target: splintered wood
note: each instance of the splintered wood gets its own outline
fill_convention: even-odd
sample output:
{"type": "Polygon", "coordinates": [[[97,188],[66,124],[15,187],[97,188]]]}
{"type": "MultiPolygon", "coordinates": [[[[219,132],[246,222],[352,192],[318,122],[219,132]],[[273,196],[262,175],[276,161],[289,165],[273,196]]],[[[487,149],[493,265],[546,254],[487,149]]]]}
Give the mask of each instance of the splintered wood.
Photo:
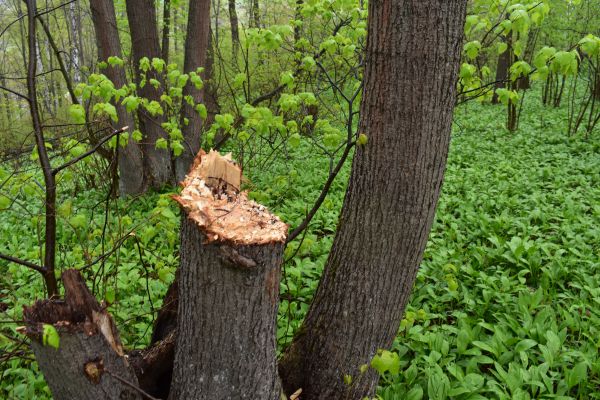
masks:
{"type": "Polygon", "coordinates": [[[212,150],[207,154],[201,151],[196,158],[191,170],[182,183],[183,187],[181,195],[173,197],[186,212],[189,218],[196,222],[206,235],[208,242],[227,242],[239,245],[249,245],[285,242],[287,234],[288,226],[276,216],[272,214],[263,206],[249,199],[246,192],[240,192],[241,176],[241,170],[231,158],[230,154],[223,156],[212,150]]]}

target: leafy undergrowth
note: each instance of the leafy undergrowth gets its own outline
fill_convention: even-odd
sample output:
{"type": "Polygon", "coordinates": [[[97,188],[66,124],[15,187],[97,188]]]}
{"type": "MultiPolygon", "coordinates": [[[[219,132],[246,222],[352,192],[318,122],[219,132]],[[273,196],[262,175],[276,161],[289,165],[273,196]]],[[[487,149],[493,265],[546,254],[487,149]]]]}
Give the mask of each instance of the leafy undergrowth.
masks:
{"type": "MultiPolygon", "coordinates": [[[[517,134],[504,132],[502,107],[468,104],[457,112],[447,173],[436,221],[409,306],[391,352],[383,352],[374,364],[382,373],[379,396],[384,399],[508,399],[551,398],[598,399],[600,393],[600,140],[583,141],[580,137],[569,139],[557,127],[563,126],[563,110],[527,109],[517,134]]],[[[126,344],[135,348],[147,343],[152,319],[177,265],[178,208],[164,195],[151,195],[132,201],[115,201],[106,224],[102,206],[106,192],[99,190],[78,191],[68,180],[60,198],[69,205],[60,210],[59,259],[60,268],[84,266],[111,248],[131,231],[135,232],[116,253],[84,271],[90,281],[96,280],[95,293],[109,301],[126,344]]],[[[286,248],[278,333],[280,347],[289,342],[307,309],[332,242],[350,165],[345,166],[307,233],[286,248]]],[[[7,310],[0,312],[0,358],[14,351],[25,351],[22,358],[0,363],[0,398],[49,398],[49,391],[15,329],[21,322],[21,308],[42,294],[43,284],[35,273],[18,266],[1,263],[0,301],[7,310]]],[[[328,162],[308,157],[299,160],[279,161],[266,171],[249,171],[251,196],[269,206],[293,227],[301,222],[327,176],[328,162]]],[[[15,196],[28,195],[29,200],[0,213],[0,251],[29,259],[37,258],[38,207],[30,195],[37,190],[25,176],[14,177],[15,196]]]]}

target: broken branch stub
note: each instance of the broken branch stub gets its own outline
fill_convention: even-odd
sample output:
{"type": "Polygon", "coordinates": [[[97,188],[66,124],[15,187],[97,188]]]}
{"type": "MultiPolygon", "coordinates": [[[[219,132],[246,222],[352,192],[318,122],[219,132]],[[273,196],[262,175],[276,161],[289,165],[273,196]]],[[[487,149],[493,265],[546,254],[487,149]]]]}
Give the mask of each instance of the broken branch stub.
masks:
{"type": "Polygon", "coordinates": [[[66,270],[62,275],[66,295],[64,301],[55,299],[39,301],[29,307],[24,307],[23,313],[26,324],[25,333],[32,339],[31,344],[37,360],[55,399],[82,399],[86,398],[123,399],[141,399],[140,393],[131,387],[137,385],[137,379],[126,358],[113,319],[90,292],[79,272],[75,270],[66,270]],[[44,345],[42,339],[44,324],[53,325],[60,335],[58,348],[44,345]],[[105,373],[115,374],[132,385],[128,386],[105,373]]]}
{"type": "Polygon", "coordinates": [[[201,152],[196,158],[190,172],[182,183],[183,189],[180,195],[174,197],[186,213],[188,217],[198,225],[206,236],[208,242],[226,242],[238,245],[252,245],[285,242],[288,226],[263,206],[249,199],[246,192],[240,191],[241,179],[241,170],[231,158],[230,154],[223,156],[212,150],[208,154],[201,152]]]}

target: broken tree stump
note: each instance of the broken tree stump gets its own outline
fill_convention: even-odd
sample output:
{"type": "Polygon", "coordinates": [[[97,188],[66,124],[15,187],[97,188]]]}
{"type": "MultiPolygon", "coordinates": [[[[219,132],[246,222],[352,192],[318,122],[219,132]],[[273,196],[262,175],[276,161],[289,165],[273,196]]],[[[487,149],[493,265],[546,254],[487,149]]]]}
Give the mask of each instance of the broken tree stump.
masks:
{"type": "Polygon", "coordinates": [[[258,204],[248,199],[247,194],[239,191],[241,172],[229,156],[222,157],[216,152],[199,155],[183,183],[182,194],[175,198],[185,213],[182,223],[181,234],[177,336],[173,376],[170,399],[250,399],[279,400],[281,392],[276,363],[276,323],[282,255],[288,227],[277,217],[258,204]]]}
{"type": "Polygon", "coordinates": [[[32,340],[31,345],[40,368],[56,400],[81,399],[144,399],[137,387],[137,379],[124,354],[117,331],[111,316],[101,306],[90,292],[79,272],[75,270],[66,270],[62,275],[66,295],[64,300],[49,300],[37,301],[32,307],[24,307],[24,318],[26,322],[25,332],[32,340]],[[59,334],[60,340],[57,348],[41,344],[44,324],[53,325],[59,334]]]}

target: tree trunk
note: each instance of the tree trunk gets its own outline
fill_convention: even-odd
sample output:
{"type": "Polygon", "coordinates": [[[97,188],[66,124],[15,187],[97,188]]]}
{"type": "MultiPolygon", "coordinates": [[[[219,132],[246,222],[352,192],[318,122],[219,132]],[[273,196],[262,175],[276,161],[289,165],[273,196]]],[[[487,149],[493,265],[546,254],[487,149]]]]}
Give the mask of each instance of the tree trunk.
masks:
{"type": "Polygon", "coordinates": [[[260,26],[260,15],[259,0],[250,0],[251,2],[251,15],[249,23],[250,28],[259,28],[260,26]]]}
{"type": "Polygon", "coordinates": [[[277,371],[276,348],[276,321],[279,296],[280,269],[287,228],[279,219],[238,191],[241,174],[235,166],[215,152],[202,156],[186,179],[181,196],[176,198],[186,215],[182,221],[179,280],[179,300],[177,326],[177,341],[170,399],[246,399],[279,400],[281,392],[277,371]]]}
{"type": "Polygon", "coordinates": [[[495,80],[496,82],[494,86],[495,90],[492,99],[492,104],[499,104],[500,101],[496,92],[497,89],[506,87],[506,82],[508,78],[508,74],[509,68],[512,62],[512,49],[510,40],[505,40],[509,47],[501,54],[499,55],[497,64],[496,75],[495,80]]]}
{"type": "MultiPolygon", "coordinates": [[[[185,50],[184,73],[190,73],[200,67],[205,67],[207,58],[207,50],[210,39],[210,0],[190,1],[189,8],[185,50]]],[[[182,132],[184,140],[184,149],[181,155],[175,159],[176,173],[176,179],[179,181],[183,180],[200,148],[200,141],[203,122],[200,116],[191,105],[183,101],[181,113],[182,127],[182,132]],[[188,119],[187,125],[183,122],[188,119]]],[[[203,102],[203,89],[199,89],[189,80],[183,91],[183,97],[191,96],[196,104],[203,102]]],[[[205,73],[203,78],[210,78],[205,73]]]]}
{"type": "Polygon", "coordinates": [[[239,31],[239,25],[236,8],[235,0],[228,0],[228,7],[231,30],[232,50],[232,59],[235,65],[240,46],[239,31]]]}
{"type": "Polygon", "coordinates": [[[394,340],[420,264],[434,216],[446,162],[455,96],[455,85],[462,46],[462,35],[467,0],[387,0],[369,2],[369,19],[360,132],[368,135],[368,143],[356,150],[349,184],[333,246],[315,297],[302,327],[280,363],[280,374],[287,394],[302,388],[302,400],[326,399],[355,400],[372,395],[377,383],[377,374],[371,370],[361,374],[360,365],[368,364],[379,348],[388,348],[394,340]],[[353,376],[352,385],[344,384],[343,375],[353,376]]]}
{"type": "Polygon", "coordinates": [[[32,338],[32,346],[35,356],[55,399],[142,399],[137,388],[137,380],[125,357],[112,319],[91,294],[77,270],[66,270],[62,277],[66,293],[65,300],[51,300],[39,301],[30,307],[25,307],[24,314],[27,335],[32,338]],[[43,324],[53,325],[59,333],[60,340],[57,349],[42,344],[43,324]]]}
{"type": "MultiPolygon", "coordinates": [[[[150,71],[146,73],[147,80],[156,79],[162,84],[158,89],[148,83],[141,87],[139,66],[141,58],[146,57],[150,59],[161,57],[157,27],[154,0],[126,0],[126,10],[130,28],[134,70],[139,95],[147,100],[160,102],[160,98],[164,84],[162,76],[150,71]]],[[[174,183],[174,173],[171,162],[170,151],[166,149],[157,149],[155,145],[158,139],[163,138],[169,140],[167,133],[162,129],[161,125],[166,119],[162,116],[153,117],[142,107],[138,107],[138,115],[141,131],[145,135],[142,145],[142,149],[144,156],[144,165],[147,176],[147,183],[154,188],[159,188],[165,185],[174,183]]]]}
{"type": "MultiPolygon", "coordinates": [[[[110,56],[122,57],[119,35],[117,27],[115,11],[113,2],[109,0],[90,0],[90,6],[97,42],[99,60],[106,61],[110,56]]],[[[139,144],[130,138],[128,145],[124,148],[119,149],[119,190],[121,195],[134,195],[142,193],[147,189],[144,180],[144,171],[142,151],[139,144]]],[[[117,66],[108,66],[103,72],[114,84],[118,89],[127,83],[124,68],[117,66]]],[[[125,126],[130,126],[129,133],[135,129],[135,121],[132,115],[126,111],[125,107],[116,102],[115,106],[117,111],[119,128],[125,126]]]]}
{"type": "MultiPolygon", "coordinates": [[[[163,9],[163,24],[162,43],[161,50],[162,58],[167,66],[169,63],[169,46],[170,40],[169,33],[170,35],[171,17],[171,4],[170,0],[164,0],[163,9]]],[[[192,3],[196,3],[193,0],[192,3]]]]}

